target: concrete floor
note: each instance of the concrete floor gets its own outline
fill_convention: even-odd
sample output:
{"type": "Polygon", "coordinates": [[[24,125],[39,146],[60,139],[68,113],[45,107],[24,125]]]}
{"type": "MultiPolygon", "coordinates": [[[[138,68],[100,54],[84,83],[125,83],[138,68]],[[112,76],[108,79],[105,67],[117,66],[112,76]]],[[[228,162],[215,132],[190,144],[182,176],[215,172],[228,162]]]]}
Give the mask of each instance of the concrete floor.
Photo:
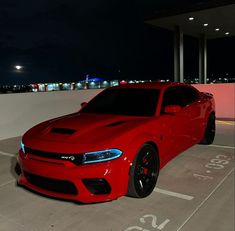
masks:
{"type": "Polygon", "coordinates": [[[16,181],[17,176],[14,172],[14,168],[20,137],[0,141],[0,231],[71,231],[75,230],[98,231],[138,231],[136,230],[149,231],[159,230],[168,231],[234,231],[234,141],[235,135],[234,126],[234,122],[224,121],[217,121],[217,132],[214,144],[209,146],[197,145],[186,151],[173,160],[161,170],[156,189],[150,196],[144,199],[137,199],[126,197],[122,197],[117,200],[104,203],[90,204],[86,205],[44,197],[17,186],[16,181]]]}

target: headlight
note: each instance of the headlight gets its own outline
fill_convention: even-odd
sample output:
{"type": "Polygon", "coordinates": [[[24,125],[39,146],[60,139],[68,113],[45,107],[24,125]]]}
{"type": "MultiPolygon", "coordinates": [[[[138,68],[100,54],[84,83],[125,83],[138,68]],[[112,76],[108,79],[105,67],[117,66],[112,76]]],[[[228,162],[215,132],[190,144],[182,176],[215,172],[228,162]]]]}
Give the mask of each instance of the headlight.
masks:
{"type": "Polygon", "coordinates": [[[24,154],[26,154],[25,150],[25,146],[23,142],[21,141],[20,147],[21,145],[21,150],[22,150],[24,154]]]}
{"type": "Polygon", "coordinates": [[[94,152],[90,152],[83,154],[83,164],[95,163],[107,161],[115,159],[121,156],[123,152],[118,149],[108,149],[106,150],[94,152]]]}

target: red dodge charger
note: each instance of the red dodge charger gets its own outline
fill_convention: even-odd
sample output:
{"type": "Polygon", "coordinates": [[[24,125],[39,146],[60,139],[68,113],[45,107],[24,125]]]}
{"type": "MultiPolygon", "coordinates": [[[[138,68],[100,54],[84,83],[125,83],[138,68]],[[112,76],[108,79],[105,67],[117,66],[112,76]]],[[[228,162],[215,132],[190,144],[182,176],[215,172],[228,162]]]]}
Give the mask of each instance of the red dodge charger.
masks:
{"type": "Polygon", "coordinates": [[[148,196],[155,187],[160,169],[169,161],[177,155],[197,143],[209,144],[213,142],[215,134],[215,104],[212,94],[200,92],[190,85],[175,83],[145,83],[143,84],[130,84],[109,88],[101,92],[88,103],[84,103],[79,112],[57,118],[38,124],[25,133],[22,140],[18,158],[21,171],[18,184],[40,193],[54,197],[78,201],[86,203],[112,200],[124,195],[128,195],[132,197],[141,198],[148,196]]]}

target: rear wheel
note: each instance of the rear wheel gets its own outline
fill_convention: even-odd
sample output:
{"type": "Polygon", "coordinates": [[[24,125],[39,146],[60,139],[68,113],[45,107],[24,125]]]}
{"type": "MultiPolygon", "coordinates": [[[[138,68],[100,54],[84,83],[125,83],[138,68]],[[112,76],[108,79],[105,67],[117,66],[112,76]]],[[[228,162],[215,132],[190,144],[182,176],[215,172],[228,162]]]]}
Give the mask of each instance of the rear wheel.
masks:
{"type": "Polygon", "coordinates": [[[199,143],[203,144],[207,144],[208,145],[213,143],[215,136],[216,127],[215,122],[215,116],[214,114],[210,114],[205,131],[203,140],[199,143]]]}
{"type": "Polygon", "coordinates": [[[156,150],[152,145],[148,144],[144,144],[138,153],[134,161],[130,171],[129,181],[128,192],[128,196],[139,198],[143,198],[146,197],[151,194],[156,184],[159,172],[159,160],[158,155],[156,150]]]}

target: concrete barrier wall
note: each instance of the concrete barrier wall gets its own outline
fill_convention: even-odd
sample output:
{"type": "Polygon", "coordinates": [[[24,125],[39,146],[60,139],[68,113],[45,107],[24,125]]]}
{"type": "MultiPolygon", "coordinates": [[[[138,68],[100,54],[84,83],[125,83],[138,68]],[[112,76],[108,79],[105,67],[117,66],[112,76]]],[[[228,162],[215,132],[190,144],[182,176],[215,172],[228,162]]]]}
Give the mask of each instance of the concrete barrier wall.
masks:
{"type": "MultiPolygon", "coordinates": [[[[78,111],[80,107],[81,102],[88,101],[102,90],[81,90],[79,91],[65,91],[53,92],[31,93],[9,94],[0,94],[0,140],[22,135],[27,130],[34,125],[45,120],[78,111]]],[[[199,85],[193,85],[201,91],[209,92],[214,95],[216,103],[216,112],[217,118],[223,118],[235,120],[235,84],[211,84],[205,85],[197,84],[199,85]]]]}
{"type": "Polygon", "coordinates": [[[22,135],[24,132],[34,125],[38,123],[52,118],[71,113],[78,111],[82,102],[87,101],[94,97],[100,90],[81,90],[79,91],[64,91],[52,92],[30,93],[8,94],[0,94],[0,140],[18,136],[22,135]]]}
{"type": "Polygon", "coordinates": [[[216,117],[220,119],[226,119],[235,120],[235,84],[231,83],[232,84],[198,84],[194,85],[199,91],[212,93],[214,95],[216,106],[216,117]]]}

